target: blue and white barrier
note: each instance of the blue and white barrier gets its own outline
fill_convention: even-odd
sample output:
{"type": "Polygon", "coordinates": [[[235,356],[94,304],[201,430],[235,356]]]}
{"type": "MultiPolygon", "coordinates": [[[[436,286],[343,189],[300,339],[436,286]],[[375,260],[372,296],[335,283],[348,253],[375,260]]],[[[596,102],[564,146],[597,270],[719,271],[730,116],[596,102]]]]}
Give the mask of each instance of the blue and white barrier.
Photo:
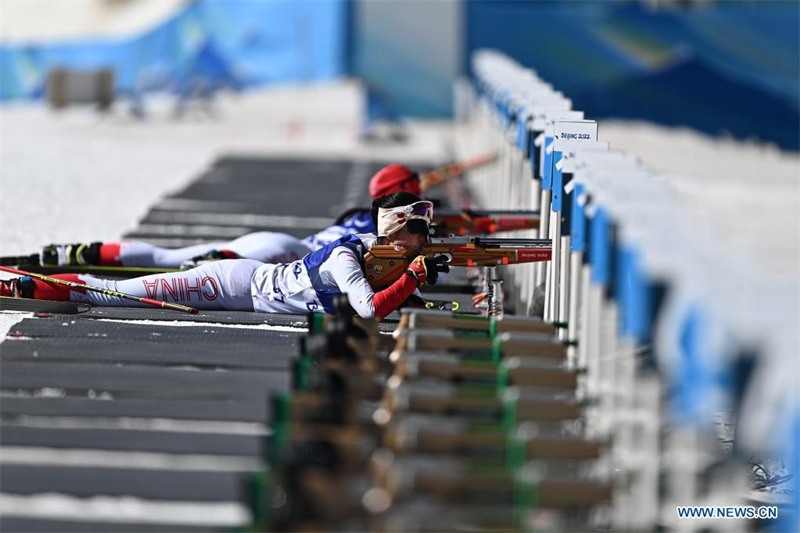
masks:
{"type": "Polygon", "coordinates": [[[585,429],[588,436],[611,439],[610,453],[596,465],[596,475],[614,480],[617,491],[614,504],[607,517],[597,517],[597,525],[635,531],[660,527],[679,530],[741,530],[741,520],[687,520],[677,517],[677,505],[779,505],[779,520],[769,526],[781,531],[799,531],[797,490],[787,490],[788,497],[767,499],[750,488],[752,455],[782,457],[796,478],[800,464],[800,338],[798,285],[767,283],[761,271],[726,248],[682,206],[666,181],[641,162],[609,147],[594,121],[586,119],[563,94],[503,54],[481,50],[473,56],[474,81],[468,107],[468,135],[464,141],[463,152],[499,151],[502,164],[474,172],[466,180],[475,201],[483,206],[541,210],[541,229],[523,232],[521,236],[553,239],[553,259],[546,264],[520,265],[503,271],[508,304],[521,315],[541,312],[545,320],[563,325],[560,335],[569,345],[569,365],[585,370],[579,393],[588,402],[585,429]],[[720,416],[736,426],[731,443],[720,437],[720,416]]]}

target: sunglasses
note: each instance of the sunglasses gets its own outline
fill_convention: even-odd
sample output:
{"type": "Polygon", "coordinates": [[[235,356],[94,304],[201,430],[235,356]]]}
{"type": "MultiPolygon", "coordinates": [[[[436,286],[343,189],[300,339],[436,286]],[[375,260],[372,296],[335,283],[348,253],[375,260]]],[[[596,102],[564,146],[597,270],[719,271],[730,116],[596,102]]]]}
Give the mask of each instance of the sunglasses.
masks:
{"type": "Polygon", "coordinates": [[[399,211],[405,212],[408,218],[406,224],[408,231],[413,234],[425,236],[429,236],[429,224],[433,216],[433,206],[432,202],[426,201],[420,201],[409,205],[396,208],[399,211]]]}
{"type": "Polygon", "coordinates": [[[417,217],[424,218],[430,221],[433,216],[433,202],[423,200],[408,205],[391,208],[390,211],[394,213],[404,213],[409,217],[417,217]]]}
{"type": "Polygon", "coordinates": [[[425,236],[429,236],[429,228],[428,223],[424,220],[420,218],[416,218],[414,219],[410,219],[406,224],[408,231],[413,234],[425,236]]]}

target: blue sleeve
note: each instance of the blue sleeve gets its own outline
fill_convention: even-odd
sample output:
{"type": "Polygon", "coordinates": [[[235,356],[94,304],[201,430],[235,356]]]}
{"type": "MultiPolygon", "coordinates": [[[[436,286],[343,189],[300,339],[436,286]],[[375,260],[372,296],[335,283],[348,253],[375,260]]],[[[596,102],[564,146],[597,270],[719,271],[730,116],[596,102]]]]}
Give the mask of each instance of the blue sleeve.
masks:
{"type": "Polygon", "coordinates": [[[363,211],[354,214],[342,222],[341,226],[347,229],[349,233],[356,233],[360,234],[365,233],[376,233],[376,228],[372,220],[371,213],[368,211],[363,211]]]}

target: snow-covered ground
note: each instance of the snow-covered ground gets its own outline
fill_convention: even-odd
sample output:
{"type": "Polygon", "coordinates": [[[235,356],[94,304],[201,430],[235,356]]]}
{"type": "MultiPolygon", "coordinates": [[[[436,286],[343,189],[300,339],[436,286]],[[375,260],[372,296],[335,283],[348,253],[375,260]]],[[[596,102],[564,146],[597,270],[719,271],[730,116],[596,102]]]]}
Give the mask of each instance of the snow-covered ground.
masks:
{"type": "Polygon", "coordinates": [[[412,124],[413,137],[408,144],[367,146],[358,142],[361,108],[360,89],[356,83],[341,82],[324,85],[297,87],[274,87],[260,92],[224,96],[215,103],[212,117],[197,107],[180,120],[173,118],[173,100],[149,100],[147,120],[137,120],[130,115],[128,104],[120,101],[109,115],[85,108],[72,108],[56,113],[42,106],[21,105],[0,107],[0,255],[31,253],[46,243],[114,239],[135,226],[137,221],[158,198],[189,183],[220,154],[239,153],[267,155],[298,154],[309,157],[337,157],[390,158],[410,163],[445,160],[446,127],[440,124],[412,124]]]}
{"type": "Polygon", "coordinates": [[[122,38],[146,31],[175,13],[185,4],[187,0],[110,1],[104,0],[0,0],[0,35],[4,42],[42,42],[102,38],[122,38]],[[44,11],[48,16],[41,16],[44,11]]]}
{"type": "Polygon", "coordinates": [[[774,147],[752,142],[742,142],[729,139],[713,138],[685,128],[665,128],[651,123],[607,121],[599,125],[598,138],[609,142],[611,147],[638,157],[647,166],[665,177],[696,218],[720,238],[735,257],[745,257],[760,269],[766,278],[782,283],[800,283],[800,154],[781,151],[774,147]]]}

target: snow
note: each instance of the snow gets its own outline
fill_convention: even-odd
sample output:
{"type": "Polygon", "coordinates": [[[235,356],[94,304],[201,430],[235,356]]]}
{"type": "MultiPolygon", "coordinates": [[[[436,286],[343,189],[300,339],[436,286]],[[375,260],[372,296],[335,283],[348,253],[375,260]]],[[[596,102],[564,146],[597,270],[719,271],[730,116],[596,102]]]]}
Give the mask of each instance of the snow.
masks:
{"type": "Polygon", "coordinates": [[[695,217],[717,236],[736,257],[745,257],[760,269],[765,277],[777,282],[798,284],[800,269],[800,154],[781,151],[774,146],[723,138],[713,138],[685,128],[670,128],[639,122],[606,121],[599,124],[598,139],[610,142],[611,149],[620,149],[639,158],[647,167],[656,171],[668,181],[695,217]]]}
{"type": "Polygon", "coordinates": [[[107,116],[86,108],[73,108],[56,113],[43,106],[1,106],[0,110],[0,255],[30,253],[46,243],[118,239],[124,231],[134,228],[138,219],[162,196],[185,186],[222,154],[287,155],[322,157],[396,158],[409,163],[445,159],[441,125],[431,124],[414,126],[415,139],[399,148],[392,145],[368,147],[358,143],[360,107],[359,88],[355,83],[342,82],[325,85],[297,87],[275,87],[261,92],[225,96],[216,103],[213,117],[197,109],[182,120],[172,118],[172,100],[163,99],[147,101],[150,115],[146,120],[136,120],[127,111],[127,103],[119,102],[107,116]]]}
{"type": "Polygon", "coordinates": [[[156,501],[126,496],[94,496],[86,498],[80,498],[68,495],[52,493],[33,495],[19,495],[5,494],[0,497],[0,512],[5,516],[35,516],[41,519],[83,521],[89,520],[122,523],[127,522],[178,525],[192,525],[201,523],[209,527],[231,528],[248,522],[250,516],[244,506],[237,502],[156,501]]]}
{"type": "Polygon", "coordinates": [[[186,0],[130,1],[86,0],[3,0],[0,4],[0,33],[4,42],[44,42],[70,40],[84,40],[98,38],[110,38],[117,39],[138,34],[148,30],[177,12],[185,4],[186,0]],[[46,10],[47,16],[40,15],[46,10]]]}
{"type": "Polygon", "coordinates": [[[0,313],[0,339],[4,339],[13,326],[22,321],[23,319],[32,317],[34,313],[26,312],[4,311],[0,313]]]}
{"type": "Polygon", "coordinates": [[[123,323],[131,325],[160,326],[183,327],[190,327],[203,328],[203,332],[213,332],[213,329],[218,328],[246,329],[251,330],[274,331],[282,332],[299,333],[303,334],[308,332],[308,326],[298,327],[282,326],[267,324],[233,324],[185,321],[134,320],[106,319],[94,319],[99,322],[110,322],[123,323]]]}

